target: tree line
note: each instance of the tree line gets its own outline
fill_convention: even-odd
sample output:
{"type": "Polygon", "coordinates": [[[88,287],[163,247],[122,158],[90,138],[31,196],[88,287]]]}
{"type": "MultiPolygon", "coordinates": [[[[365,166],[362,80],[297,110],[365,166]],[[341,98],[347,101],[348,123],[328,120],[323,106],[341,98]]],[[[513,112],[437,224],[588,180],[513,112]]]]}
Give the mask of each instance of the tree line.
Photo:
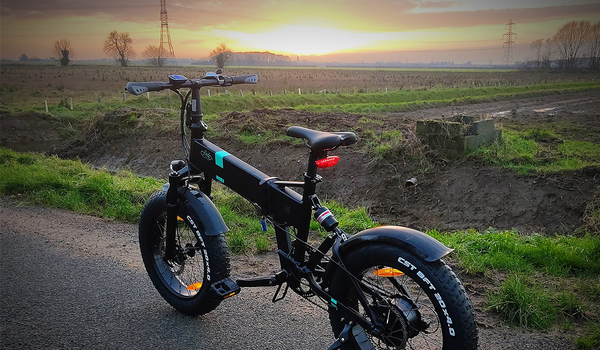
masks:
{"type": "Polygon", "coordinates": [[[600,21],[593,24],[587,20],[569,22],[559,28],[554,36],[550,38],[538,39],[532,42],[530,46],[534,53],[534,60],[526,63],[528,68],[549,69],[556,68],[568,70],[579,68],[583,68],[600,69],[600,21]]]}
{"type": "MultiPolygon", "coordinates": [[[[219,44],[209,55],[209,60],[214,61],[218,67],[223,68],[227,62],[233,60],[239,63],[262,62],[289,62],[289,56],[277,55],[268,52],[234,53],[224,44],[219,44]]],[[[107,39],[103,42],[103,51],[111,58],[120,63],[122,67],[127,67],[130,61],[136,57],[136,53],[133,48],[133,41],[128,32],[120,33],[116,31],[112,31],[108,35],[107,39]]],[[[70,40],[65,38],[55,41],[53,51],[53,57],[60,62],[62,66],[67,66],[74,56],[74,51],[70,40]]],[[[147,63],[152,66],[162,67],[166,65],[169,57],[158,47],[150,44],[141,55],[147,63]]],[[[23,54],[20,59],[27,60],[27,56],[23,54]]]]}

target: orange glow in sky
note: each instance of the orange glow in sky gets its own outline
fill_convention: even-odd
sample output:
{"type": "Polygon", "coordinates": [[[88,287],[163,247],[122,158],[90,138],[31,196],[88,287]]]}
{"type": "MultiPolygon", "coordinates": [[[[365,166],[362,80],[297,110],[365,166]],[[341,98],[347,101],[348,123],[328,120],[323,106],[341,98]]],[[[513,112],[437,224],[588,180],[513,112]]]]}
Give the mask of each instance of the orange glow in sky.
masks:
{"type": "MultiPolygon", "coordinates": [[[[247,0],[211,1],[181,0],[177,1],[167,0],[167,6],[171,38],[177,58],[206,58],[210,51],[223,42],[234,51],[267,51],[316,62],[401,61],[413,61],[500,62],[503,48],[503,35],[507,30],[505,24],[511,19],[516,23],[515,60],[523,60],[532,55],[528,45],[535,39],[551,37],[561,25],[573,20],[589,20],[594,24],[600,17],[600,3],[595,0],[510,0],[503,1],[483,0],[380,0],[376,1],[354,0],[247,0]]],[[[53,42],[64,37],[71,40],[77,59],[106,58],[101,47],[109,32],[114,30],[130,33],[138,60],[147,45],[159,45],[160,29],[160,0],[105,0],[101,2],[89,0],[53,0],[37,1],[3,0],[0,6],[1,54],[3,58],[16,59],[22,54],[42,58],[51,57],[53,42]]]]}

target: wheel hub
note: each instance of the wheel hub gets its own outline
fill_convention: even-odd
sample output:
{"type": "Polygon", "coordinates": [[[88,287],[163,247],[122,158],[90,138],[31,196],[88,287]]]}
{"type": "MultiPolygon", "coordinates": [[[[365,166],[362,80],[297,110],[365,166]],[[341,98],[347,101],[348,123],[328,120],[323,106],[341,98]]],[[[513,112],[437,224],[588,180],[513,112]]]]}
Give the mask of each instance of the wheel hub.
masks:
{"type": "Polygon", "coordinates": [[[408,299],[403,297],[393,299],[390,303],[384,303],[373,307],[384,327],[383,333],[376,336],[388,346],[395,348],[403,348],[406,344],[409,338],[416,336],[423,327],[423,323],[417,307],[408,299]]]}

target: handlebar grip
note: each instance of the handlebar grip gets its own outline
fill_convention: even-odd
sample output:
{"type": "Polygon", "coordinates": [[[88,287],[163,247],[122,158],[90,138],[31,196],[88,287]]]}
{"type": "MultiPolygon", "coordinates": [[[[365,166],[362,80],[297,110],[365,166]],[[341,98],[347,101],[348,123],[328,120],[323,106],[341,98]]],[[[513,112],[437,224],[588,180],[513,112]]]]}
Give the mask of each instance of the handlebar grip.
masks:
{"type": "Polygon", "coordinates": [[[128,92],[134,95],[139,95],[145,92],[152,91],[159,91],[167,88],[169,84],[164,83],[160,82],[128,82],[126,88],[128,92]]]}
{"type": "Polygon", "coordinates": [[[253,75],[248,75],[234,76],[230,77],[231,79],[231,84],[257,84],[258,80],[258,76],[255,74],[251,74],[253,75]]]}

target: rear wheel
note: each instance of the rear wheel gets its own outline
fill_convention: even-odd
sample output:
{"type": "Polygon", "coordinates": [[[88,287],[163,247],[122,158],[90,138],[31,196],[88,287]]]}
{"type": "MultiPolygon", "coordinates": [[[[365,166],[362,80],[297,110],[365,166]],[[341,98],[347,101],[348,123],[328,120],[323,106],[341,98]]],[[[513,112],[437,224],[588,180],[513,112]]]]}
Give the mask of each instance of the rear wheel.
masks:
{"type": "Polygon", "coordinates": [[[197,315],[209,312],[218,306],[221,300],[211,288],[212,283],[228,277],[230,270],[229,254],[223,236],[206,236],[201,221],[186,203],[179,204],[177,223],[175,255],[173,259],[165,259],[165,245],[167,214],[166,195],[165,191],[160,191],[151,198],[146,205],[141,217],[139,229],[139,239],[141,252],[146,270],[155,287],[164,299],[179,311],[191,315],[197,315]]]}
{"type": "MultiPolygon", "coordinates": [[[[357,325],[350,324],[350,341],[344,342],[343,349],[477,349],[477,335],[472,306],[461,283],[449,267],[442,260],[430,263],[396,247],[378,244],[372,244],[357,248],[342,257],[347,269],[359,282],[370,307],[384,327],[383,333],[377,336],[370,334],[357,325]]],[[[366,316],[367,312],[359,301],[356,289],[345,271],[338,269],[331,279],[330,293],[338,302],[351,307],[360,314],[366,316]]],[[[349,322],[333,307],[329,307],[330,319],[334,333],[337,337],[349,322]]]]}

